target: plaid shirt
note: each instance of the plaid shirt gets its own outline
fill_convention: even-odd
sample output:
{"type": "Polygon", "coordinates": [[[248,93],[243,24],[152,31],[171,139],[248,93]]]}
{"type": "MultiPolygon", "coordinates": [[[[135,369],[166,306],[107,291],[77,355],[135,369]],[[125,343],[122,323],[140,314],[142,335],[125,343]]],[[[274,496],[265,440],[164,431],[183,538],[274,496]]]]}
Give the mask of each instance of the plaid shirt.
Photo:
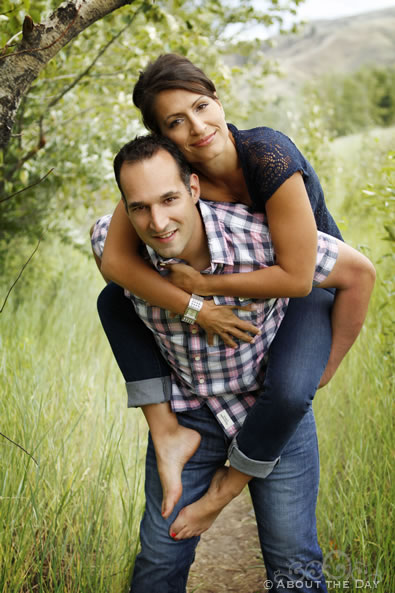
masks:
{"type": "MultiPolygon", "coordinates": [[[[155,306],[125,291],[126,295],[132,300],[138,314],[153,333],[163,355],[173,369],[171,406],[175,413],[195,409],[207,404],[229,437],[234,436],[240,428],[250,407],[255,403],[263,377],[267,352],[285,314],[288,302],[287,298],[259,300],[234,297],[217,296],[213,299],[217,305],[254,306],[252,311],[235,310],[235,314],[258,327],[262,333],[250,343],[240,341],[238,348],[230,348],[215,335],[213,347],[208,345],[205,332],[197,324],[191,325],[181,322],[181,316],[170,318],[170,312],[155,306]]],[[[251,213],[247,207],[237,204],[200,202],[199,206],[206,232],[212,265],[202,273],[221,274],[249,272],[275,264],[275,255],[264,213],[251,213]]],[[[337,257],[337,243],[334,237],[318,232],[318,247],[314,284],[319,284],[331,272],[337,257]]],[[[97,220],[92,238],[92,245],[96,254],[101,257],[111,215],[97,220]]],[[[151,247],[145,246],[145,256],[163,277],[168,273],[159,264],[164,261],[151,247]]],[[[171,259],[166,262],[176,263],[181,260],[171,259]]]]}

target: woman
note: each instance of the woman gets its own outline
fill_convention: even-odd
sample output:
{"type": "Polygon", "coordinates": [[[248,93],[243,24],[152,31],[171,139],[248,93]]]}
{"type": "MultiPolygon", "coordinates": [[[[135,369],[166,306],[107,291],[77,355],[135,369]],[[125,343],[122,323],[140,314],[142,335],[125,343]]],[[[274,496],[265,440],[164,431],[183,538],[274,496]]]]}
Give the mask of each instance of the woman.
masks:
{"type": "MultiPolygon", "coordinates": [[[[146,266],[138,254],[138,242],[122,204],[117,207],[111,223],[101,265],[103,275],[149,302],[182,315],[187,308],[192,292],[202,296],[225,295],[254,298],[289,297],[305,297],[291,300],[285,318],[271,347],[261,396],[249,414],[237,438],[238,460],[247,458],[275,465],[284,447],[310,406],[317,388],[328,382],[357,335],[361,324],[352,326],[344,313],[339,314],[338,301],[330,290],[311,289],[316,255],[317,228],[338,238],[340,233],[326,207],[322,190],[315,172],[291,141],[279,132],[266,128],[244,131],[227,124],[214,85],[203,72],[182,56],[169,54],[160,57],[141,74],[134,90],[134,103],[141,110],[146,127],[173,140],[199,176],[202,196],[212,201],[242,202],[266,214],[277,258],[277,265],[251,273],[220,276],[201,275],[185,265],[172,266],[169,283],[146,266]],[[333,340],[331,348],[331,308],[333,340]]],[[[148,345],[149,356],[139,353],[143,338],[134,334],[138,321],[132,320],[126,339],[113,330],[116,324],[113,313],[124,297],[118,292],[115,306],[113,292],[109,300],[107,293],[99,299],[99,311],[115,354],[127,381],[140,383],[151,377],[162,379],[166,372],[128,376],[131,359],[134,370],[151,356],[154,346],[148,345]],[[128,361],[121,361],[122,352],[128,352],[128,361]]],[[[211,335],[217,333],[229,344],[237,345],[232,338],[251,339],[244,333],[249,330],[228,309],[221,317],[210,301],[205,301],[196,321],[211,335]]],[[[203,505],[185,513],[182,523],[173,523],[172,531],[179,537],[195,535],[203,522],[205,529],[217,514],[203,505]],[[183,529],[186,520],[193,528],[183,529]]],[[[237,470],[243,465],[231,459],[233,485],[228,489],[236,494],[250,478],[237,470]]],[[[178,472],[198,443],[197,438],[194,445],[179,462],[178,472]]],[[[150,406],[145,406],[145,413],[151,428],[150,406]]],[[[158,394],[157,403],[167,398],[158,394]]],[[[172,491],[173,500],[179,495],[172,491]]],[[[366,311],[361,311],[362,321],[366,311]]]]}

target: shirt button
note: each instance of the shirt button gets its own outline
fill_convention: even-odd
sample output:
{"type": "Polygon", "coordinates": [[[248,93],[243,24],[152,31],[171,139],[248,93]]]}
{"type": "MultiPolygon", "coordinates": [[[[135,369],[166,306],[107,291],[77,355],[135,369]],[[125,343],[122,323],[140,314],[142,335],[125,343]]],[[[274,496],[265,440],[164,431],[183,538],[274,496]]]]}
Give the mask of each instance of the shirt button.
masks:
{"type": "Polygon", "coordinates": [[[200,361],[200,358],[202,358],[198,355],[194,357],[195,362],[196,361],[200,361]]]}
{"type": "Polygon", "coordinates": [[[200,384],[202,384],[206,381],[202,378],[200,378],[199,381],[200,384]]]}
{"type": "Polygon", "coordinates": [[[194,326],[191,326],[191,333],[193,334],[197,334],[198,332],[198,327],[196,325],[192,325],[194,326]]]}

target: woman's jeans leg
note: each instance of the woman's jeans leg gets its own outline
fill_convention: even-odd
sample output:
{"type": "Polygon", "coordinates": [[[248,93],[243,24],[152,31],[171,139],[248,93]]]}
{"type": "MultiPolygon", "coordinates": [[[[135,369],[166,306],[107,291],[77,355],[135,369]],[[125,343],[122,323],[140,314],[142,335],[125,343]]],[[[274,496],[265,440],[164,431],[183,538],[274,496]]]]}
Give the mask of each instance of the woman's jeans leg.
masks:
{"type": "MultiPolygon", "coordinates": [[[[256,403],[250,411],[242,428],[237,437],[238,448],[246,457],[267,462],[277,459],[301,420],[310,408],[321,377],[327,363],[331,346],[331,323],[330,318],[334,295],[332,291],[315,287],[308,297],[291,299],[284,319],[270,348],[262,392],[256,403]]],[[[231,464],[243,471],[241,467],[231,461],[231,464]]]]}
{"type": "Polygon", "coordinates": [[[125,297],[123,289],[114,283],[109,283],[99,295],[97,305],[101,322],[119,367],[124,377],[128,394],[128,406],[134,406],[169,401],[171,393],[170,369],[161,355],[152,333],[145,325],[137,314],[131,301],[125,297]]]}
{"type": "MultiPolygon", "coordinates": [[[[322,555],[317,540],[315,512],[319,476],[317,443],[313,413],[310,409],[285,448],[280,462],[267,479],[251,479],[250,489],[256,514],[261,545],[269,579],[275,583],[273,591],[287,590],[287,582],[297,581],[297,590],[305,593],[313,591],[326,592],[325,580],[322,575],[322,555]]],[[[199,449],[185,466],[182,476],[183,494],[170,518],[166,520],[161,516],[162,491],[157,471],[154,451],[151,439],[148,444],[145,486],[146,506],[140,530],[141,550],[136,560],[130,593],[185,593],[189,570],[193,561],[199,537],[176,541],[169,536],[169,528],[181,508],[200,498],[208,488],[214,473],[226,460],[229,441],[225,437],[222,429],[208,408],[204,407],[188,413],[178,414],[179,423],[199,431],[202,437],[199,449]]]]}

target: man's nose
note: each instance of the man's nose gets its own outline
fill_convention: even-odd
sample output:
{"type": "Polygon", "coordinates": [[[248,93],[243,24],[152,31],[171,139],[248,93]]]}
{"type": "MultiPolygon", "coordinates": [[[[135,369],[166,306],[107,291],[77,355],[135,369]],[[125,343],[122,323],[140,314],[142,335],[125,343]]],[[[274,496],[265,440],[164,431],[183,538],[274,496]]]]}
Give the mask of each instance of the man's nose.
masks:
{"type": "Polygon", "coordinates": [[[157,232],[160,232],[166,229],[168,222],[168,217],[162,208],[151,208],[151,216],[150,225],[151,229],[157,232]]]}

